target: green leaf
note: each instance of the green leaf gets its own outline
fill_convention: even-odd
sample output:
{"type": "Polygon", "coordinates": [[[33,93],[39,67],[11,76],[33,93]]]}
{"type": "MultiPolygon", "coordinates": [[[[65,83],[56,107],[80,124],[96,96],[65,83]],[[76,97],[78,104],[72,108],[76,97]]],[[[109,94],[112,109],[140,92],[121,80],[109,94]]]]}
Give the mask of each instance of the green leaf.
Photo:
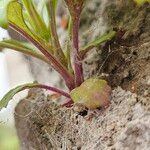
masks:
{"type": "MultiPolygon", "coordinates": [[[[57,8],[58,0],[42,0],[45,1],[46,9],[47,9],[47,14],[49,19],[48,22],[50,22],[51,19],[50,18],[51,18],[51,15],[53,15],[51,13],[52,10],[51,10],[51,6],[54,11],[54,14],[56,13],[56,8],[57,8]],[[52,5],[50,6],[50,5],[52,5]]],[[[44,13],[45,13],[45,12],[44,13]]]]}
{"type": "Polygon", "coordinates": [[[12,28],[16,30],[22,34],[27,38],[31,40],[31,41],[35,43],[36,46],[39,45],[43,47],[45,49],[51,53],[53,53],[52,47],[46,42],[41,38],[32,32],[31,31],[26,24],[23,17],[22,12],[22,8],[20,4],[16,1],[12,1],[14,2],[10,2],[8,6],[8,10],[7,12],[9,24],[12,28]]]}
{"type": "Polygon", "coordinates": [[[22,91],[26,89],[37,88],[45,89],[56,93],[60,93],[59,94],[68,98],[70,98],[70,95],[67,93],[54,87],[49,86],[45,85],[39,84],[36,82],[32,83],[30,83],[18,86],[15,88],[9,91],[2,99],[1,101],[0,99],[0,110],[4,107],[6,107],[11,99],[12,99],[14,95],[21,91],[22,91]]]}
{"type": "Polygon", "coordinates": [[[59,59],[62,64],[67,67],[67,61],[64,54],[60,44],[59,39],[57,32],[56,24],[56,20],[55,16],[56,18],[55,12],[57,1],[55,0],[48,0],[48,5],[47,3],[48,7],[48,11],[50,20],[50,28],[51,32],[52,44],[55,49],[54,54],[57,59],[59,59]]]}
{"type": "Polygon", "coordinates": [[[30,30],[27,26],[23,18],[22,12],[22,8],[20,4],[18,2],[14,1],[15,2],[10,2],[8,6],[8,14],[9,26],[13,29],[15,30],[22,35],[38,48],[45,56],[52,65],[52,66],[62,77],[65,81],[68,87],[71,87],[74,81],[73,77],[68,71],[65,66],[62,63],[61,64],[59,59],[56,59],[53,54],[54,50],[52,49],[53,47],[48,44],[50,43],[48,43],[41,38],[36,35],[30,31],[30,30]]]}
{"type": "Polygon", "coordinates": [[[56,12],[57,4],[58,4],[58,0],[51,0],[53,4],[54,9],[56,12]]]}
{"type": "Polygon", "coordinates": [[[17,87],[11,90],[4,96],[0,102],[0,110],[4,107],[6,107],[11,99],[12,99],[15,94],[26,89],[29,89],[34,87],[38,85],[37,83],[32,83],[30,84],[25,84],[17,87]]]}
{"type": "Polygon", "coordinates": [[[71,35],[72,31],[72,19],[70,15],[69,18],[68,31],[67,29],[68,33],[68,37],[66,45],[66,50],[65,53],[66,51],[65,55],[67,60],[68,67],[68,69],[72,74],[73,72],[73,70],[71,62],[71,48],[72,34],[71,35]]]}
{"type": "Polygon", "coordinates": [[[7,9],[8,3],[12,0],[0,0],[0,27],[5,28],[3,29],[7,29],[8,25],[7,13],[7,9]]]}
{"type": "Polygon", "coordinates": [[[73,90],[72,90],[70,94],[72,99],[75,102],[73,103],[81,104],[86,107],[90,109],[95,109],[100,107],[104,107],[108,105],[109,105],[110,101],[111,89],[110,87],[105,80],[98,79],[94,78],[92,78],[85,81],[78,87],[73,90]]]}
{"type": "Polygon", "coordinates": [[[82,57],[90,50],[95,47],[97,47],[101,44],[112,39],[116,34],[116,32],[114,31],[112,31],[99,37],[85,46],[86,47],[81,48],[80,54],[82,57]]]}
{"type": "Polygon", "coordinates": [[[0,48],[8,48],[16,51],[21,52],[27,55],[35,57],[39,59],[48,63],[47,59],[41,54],[37,52],[37,48],[29,43],[16,41],[17,40],[2,40],[4,41],[0,41],[0,48]]]}
{"type": "MultiPolygon", "coordinates": [[[[36,6],[37,4],[37,8],[38,12],[43,19],[48,29],[49,30],[50,30],[49,25],[49,19],[47,5],[47,0],[39,0],[35,2],[37,2],[36,6]]],[[[49,32],[50,34],[50,31],[49,32]]]]}
{"type": "Polygon", "coordinates": [[[29,0],[22,0],[28,14],[29,22],[32,27],[32,28],[35,32],[36,33],[42,38],[43,38],[47,41],[49,41],[50,35],[49,31],[46,25],[40,15],[37,11],[37,7],[34,5],[33,1],[29,0]]]}

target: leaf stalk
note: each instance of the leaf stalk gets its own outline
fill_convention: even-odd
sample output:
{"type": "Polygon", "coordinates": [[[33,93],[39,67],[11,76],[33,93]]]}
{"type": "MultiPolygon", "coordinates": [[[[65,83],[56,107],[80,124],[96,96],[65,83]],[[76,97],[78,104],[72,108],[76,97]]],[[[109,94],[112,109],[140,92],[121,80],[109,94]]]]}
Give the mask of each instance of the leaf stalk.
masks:
{"type": "Polygon", "coordinates": [[[79,31],[80,17],[78,16],[79,17],[75,17],[73,21],[72,33],[73,45],[74,48],[73,49],[74,67],[75,71],[75,83],[76,87],[80,86],[83,81],[84,81],[83,76],[82,60],[79,54],[79,31]]]}
{"type": "Polygon", "coordinates": [[[28,40],[34,44],[46,57],[52,64],[54,69],[62,76],[66,84],[70,91],[71,90],[74,88],[74,79],[73,75],[71,75],[63,65],[53,56],[37,41],[30,36],[30,35],[25,33],[22,29],[10,22],[9,21],[9,25],[12,29],[17,31],[18,32],[28,40]]]}

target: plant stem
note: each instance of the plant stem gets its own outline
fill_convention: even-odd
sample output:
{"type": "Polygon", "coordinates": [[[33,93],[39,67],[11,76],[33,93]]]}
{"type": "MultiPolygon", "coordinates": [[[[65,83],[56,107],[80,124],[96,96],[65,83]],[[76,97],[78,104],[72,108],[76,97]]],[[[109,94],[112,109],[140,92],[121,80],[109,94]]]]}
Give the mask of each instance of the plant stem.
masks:
{"type": "Polygon", "coordinates": [[[68,30],[68,36],[66,48],[66,55],[68,66],[69,73],[70,71],[73,75],[74,73],[71,62],[71,48],[72,34],[72,19],[73,18],[69,17],[68,30]]]}
{"type": "Polygon", "coordinates": [[[13,29],[15,30],[23,36],[28,40],[34,44],[46,57],[52,64],[54,69],[62,76],[66,84],[66,85],[69,89],[70,90],[74,89],[75,85],[74,84],[74,78],[61,63],[53,56],[37,41],[34,39],[28,34],[22,30],[22,29],[10,22],[9,21],[9,26],[13,29]]]}
{"type": "MultiPolygon", "coordinates": [[[[70,98],[70,95],[67,93],[61,90],[54,87],[49,86],[40,84],[38,84],[34,86],[36,88],[40,88],[52,91],[53,92],[61,94],[61,95],[66,97],[69,98],[70,98]]],[[[32,87],[32,88],[33,88],[33,87],[32,87]]]]}
{"type": "Polygon", "coordinates": [[[72,28],[73,32],[72,30],[73,34],[72,32],[73,37],[72,35],[73,40],[73,44],[74,48],[73,51],[74,61],[75,77],[75,83],[76,87],[79,86],[80,86],[84,79],[83,78],[83,72],[81,59],[79,53],[79,30],[80,18],[78,14],[77,17],[76,16],[73,20],[73,30],[72,28]]]}

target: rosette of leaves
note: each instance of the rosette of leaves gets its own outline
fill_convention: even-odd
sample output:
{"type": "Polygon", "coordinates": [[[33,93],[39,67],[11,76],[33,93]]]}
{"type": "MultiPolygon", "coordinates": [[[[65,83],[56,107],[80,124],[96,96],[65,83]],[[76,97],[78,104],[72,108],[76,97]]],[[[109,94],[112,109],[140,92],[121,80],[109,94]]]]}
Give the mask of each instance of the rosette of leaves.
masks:
{"type": "Polygon", "coordinates": [[[5,39],[2,41],[0,41],[0,48],[7,48],[13,50],[18,51],[22,53],[36,58],[41,60],[50,65],[59,73],[68,89],[68,91],[64,91],[48,85],[44,85],[39,83],[30,83],[18,86],[7,93],[4,97],[0,102],[0,109],[7,106],[8,103],[12,98],[15,94],[23,90],[33,88],[39,88],[48,90],[61,95],[67,98],[68,102],[62,105],[66,106],[69,103],[78,103],[82,102],[82,104],[91,109],[94,109],[103,106],[108,105],[110,97],[110,92],[111,90],[106,81],[98,79],[89,79],[85,81],[83,75],[82,60],[85,54],[94,47],[98,46],[102,43],[112,39],[116,33],[115,31],[111,31],[108,33],[93,40],[83,47],[79,47],[79,36],[80,16],[84,7],[86,0],[64,0],[67,6],[69,11],[68,32],[68,41],[69,41],[66,49],[64,50],[62,49],[57,32],[56,26],[56,22],[57,0],[42,0],[37,3],[33,0],[0,0],[0,26],[7,30],[9,28],[13,29],[25,38],[26,38],[28,42],[24,42],[18,41],[11,39],[5,39]],[[85,96],[83,98],[82,94],[83,92],[85,96]]]}

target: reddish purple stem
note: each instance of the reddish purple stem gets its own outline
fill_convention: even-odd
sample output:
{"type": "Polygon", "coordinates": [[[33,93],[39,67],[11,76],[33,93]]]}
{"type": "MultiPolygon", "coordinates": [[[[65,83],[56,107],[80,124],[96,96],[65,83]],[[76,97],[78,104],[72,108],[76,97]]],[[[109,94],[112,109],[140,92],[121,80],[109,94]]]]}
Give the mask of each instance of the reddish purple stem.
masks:
{"type": "Polygon", "coordinates": [[[39,85],[35,85],[36,88],[40,88],[52,91],[53,92],[61,94],[61,95],[66,97],[70,99],[70,95],[67,93],[54,87],[49,86],[40,84],[39,85]]]}
{"type": "Polygon", "coordinates": [[[81,59],[79,55],[79,28],[80,20],[79,16],[75,18],[73,22],[73,40],[74,52],[73,50],[74,59],[75,75],[75,83],[76,87],[80,86],[84,79],[83,78],[83,72],[81,59]]]}
{"type": "Polygon", "coordinates": [[[70,97],[69,100],[68,98],[66,102],[61,105],[67,107],[69,107],[67,108],[72,107],[73,103],[74,103],[70,97]]]}

